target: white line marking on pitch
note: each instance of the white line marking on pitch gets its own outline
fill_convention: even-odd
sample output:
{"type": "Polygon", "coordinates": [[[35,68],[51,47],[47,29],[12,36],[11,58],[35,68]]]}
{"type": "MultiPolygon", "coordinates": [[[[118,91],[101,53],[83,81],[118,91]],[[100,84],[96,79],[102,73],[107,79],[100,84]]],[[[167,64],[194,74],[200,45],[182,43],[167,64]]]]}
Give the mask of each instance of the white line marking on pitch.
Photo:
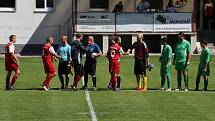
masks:
{"type": "MultiPolygon", "coordinates": [[[[90,107],[90,112],[92,120],[93,121],[97,121],[96,112],[95,114],[94,108],[91,102],[90,95],[88,90],[85,90],[86,99],[89,109],[90,107]]],[[[84,78],[83,76],[82,80],[83,86],[84,84],[84,78]]]]}

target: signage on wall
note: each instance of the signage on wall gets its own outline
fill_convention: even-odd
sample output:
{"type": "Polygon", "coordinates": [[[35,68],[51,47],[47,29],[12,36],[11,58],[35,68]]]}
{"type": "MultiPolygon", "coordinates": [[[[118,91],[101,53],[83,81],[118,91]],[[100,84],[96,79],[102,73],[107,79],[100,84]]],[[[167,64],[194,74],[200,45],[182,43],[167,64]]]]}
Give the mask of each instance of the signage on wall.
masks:
{"type": "Polygon", "coordinates": [[[153,14],[147,13],[119,13],[121,14],[116,14],[116,30],[117,32],[132,31],[153,31],[153,14]]]}
{"type": "Polygon", "coordinates": [[[190,13],[155,13],[154,16],[154,32],[176,32],[180,31],[191,32],[192,30],[192,14],[190,13]]]}
{"type": "Polygon", "coordinates": [[[113,13],[78,13],[77,16],[77,30],[75,31],[80,32],[115,32],[115,14],[113,13]]]}
{"type": "Polygon", "coordinates": [[[192,13],[122,13],[118,14],[110,13],[78,13],[77,18],[76,32],[97,32],[95,33],[102,32],[134,32],[138,31],[147,32],[177,32],[181,31],[188,32],[192,32],[192,13]]]}

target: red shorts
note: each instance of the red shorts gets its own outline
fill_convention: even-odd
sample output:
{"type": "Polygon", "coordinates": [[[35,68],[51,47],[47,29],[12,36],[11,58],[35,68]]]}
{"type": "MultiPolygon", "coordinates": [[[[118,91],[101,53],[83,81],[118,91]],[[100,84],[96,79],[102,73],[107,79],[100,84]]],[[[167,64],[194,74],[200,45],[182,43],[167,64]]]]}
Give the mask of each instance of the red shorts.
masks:
{"type": "Polygon", "coordinates": [[[43,60],[44,67],[45,73],[55,73],[56,72],[53,62],[50,60],[43,60]]]}
{"type": "Polygon", "coordinates": [[[12,64],[7,62],[6,61],[5,66],[6,71],[15,71],[19,69],[18,65],[14,63],[12,63],[12,64]]]}
{"type": "Polygon", "coordinates": [[[119,74],[120,70],[120,65],[118,60],[110,60],[109,63],[109,72],[113,74],[119,74]]]}

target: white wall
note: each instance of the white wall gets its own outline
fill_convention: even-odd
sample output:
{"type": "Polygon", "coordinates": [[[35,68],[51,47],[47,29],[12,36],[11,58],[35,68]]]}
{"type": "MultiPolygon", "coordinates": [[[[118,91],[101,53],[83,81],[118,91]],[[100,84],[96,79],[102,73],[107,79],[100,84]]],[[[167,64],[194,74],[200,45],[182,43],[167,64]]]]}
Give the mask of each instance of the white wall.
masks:
{"type": "Polygon", "coordinates": [[[17,43],[15,44],[19,45],[18,52],[21,51],[25,44],[43,44],[48,36],[53,36],[57,44],[59,41],[59,35],[69,34],[68,33],[69,30],[70,32],[72,28],[71,25],[71,21],[70,19],[72,14],[71,1],[72,0],[56,0],[56,5],[55,9],[51,12],[45,12],[41,13],[35,12],[36,0],[16,0],[16,11],[14,12],[0,12],[0,53],[4,53],[2,51],[4,46],[8,41],[8,39],[9,35],[14,34],[17,36],[17,43]]]}

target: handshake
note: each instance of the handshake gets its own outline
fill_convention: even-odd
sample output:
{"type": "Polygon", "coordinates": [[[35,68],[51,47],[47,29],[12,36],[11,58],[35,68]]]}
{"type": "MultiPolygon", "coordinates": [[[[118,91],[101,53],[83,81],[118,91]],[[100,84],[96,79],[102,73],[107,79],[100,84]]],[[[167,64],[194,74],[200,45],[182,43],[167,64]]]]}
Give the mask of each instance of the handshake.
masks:
{"type": "Polygon", "coordinates": [[[92,53],[91,56],[91,58],[95,59],[98,55],[97,53],[92,53]]]}

